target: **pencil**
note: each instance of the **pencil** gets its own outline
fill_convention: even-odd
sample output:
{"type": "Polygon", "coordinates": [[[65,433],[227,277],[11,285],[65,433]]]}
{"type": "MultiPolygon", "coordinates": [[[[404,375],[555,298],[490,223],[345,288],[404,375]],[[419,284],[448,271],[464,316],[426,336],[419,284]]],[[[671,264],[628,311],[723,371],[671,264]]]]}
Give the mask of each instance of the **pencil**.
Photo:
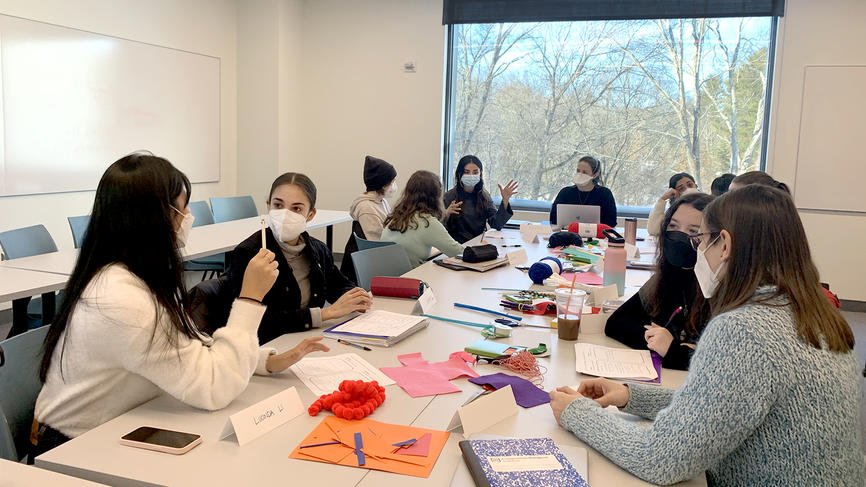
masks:
{"type": "Polygon", "coordinates": [[[347,341],[340,339],[336,340],[342,344],[362,349],[366,351],[371,351],[372,349],[363,345],[347,341]]]}
{"type": "Polygon", "coordinates": [[[266,227],[265,218],[263,215],[261,218],[261,231],[262,249],[266,249],[266,227]]]}

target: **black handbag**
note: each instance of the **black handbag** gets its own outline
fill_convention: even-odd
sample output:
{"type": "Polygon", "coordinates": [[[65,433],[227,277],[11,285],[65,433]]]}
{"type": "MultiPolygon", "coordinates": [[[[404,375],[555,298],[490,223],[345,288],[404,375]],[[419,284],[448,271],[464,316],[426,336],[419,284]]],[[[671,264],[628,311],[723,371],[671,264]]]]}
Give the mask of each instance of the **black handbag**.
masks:
{"type": "Polygon", "coordinates": [[[495,245],[489,244],[483,245],[466,247],[463,252],[463,261],[469,263],[477,263],[492,260],[498,258],[498,251],[495,245]]]}

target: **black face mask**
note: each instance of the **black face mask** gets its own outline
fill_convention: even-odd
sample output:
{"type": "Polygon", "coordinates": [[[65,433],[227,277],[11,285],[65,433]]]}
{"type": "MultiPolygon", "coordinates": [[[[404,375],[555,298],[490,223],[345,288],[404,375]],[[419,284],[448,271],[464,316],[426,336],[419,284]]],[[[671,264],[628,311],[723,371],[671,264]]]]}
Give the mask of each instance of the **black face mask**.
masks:
{"type": "Polygon", "coordinates": [[[692,247],[689,237],[686,233],[678,231],[665,231],[665,241],[664,245],[665,257],[668,263],[676,267],[685,268],[692,268],[696,265],[697,253],[692,247]]]}

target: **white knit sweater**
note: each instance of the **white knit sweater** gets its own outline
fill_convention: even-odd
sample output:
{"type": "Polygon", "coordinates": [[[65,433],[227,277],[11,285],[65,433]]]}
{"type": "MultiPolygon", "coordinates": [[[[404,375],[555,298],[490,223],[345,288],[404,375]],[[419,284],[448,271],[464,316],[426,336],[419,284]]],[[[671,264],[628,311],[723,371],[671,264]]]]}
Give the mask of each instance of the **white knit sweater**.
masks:
{"type": "Polygon", "coordinates": [[[156,321],[155,301],[145,283],[121,264],[113,264],[100,271],[86,287],[54,352],[47,378],[36,402],[35,419],[70,437],[75,437],[132,409],[165,392],[192,406],[212,410],[224,408],[245,389],[253,373],[266,374],[266,358],[275,350],[258,347],[257,329],[265,310],[264,306],[235,300],[226,326],[217,330],[212,338],[205,336],[200,340],[177,336],[176,347],[169,346],[167,330],[174,330],[163,312],[156,321]]]}

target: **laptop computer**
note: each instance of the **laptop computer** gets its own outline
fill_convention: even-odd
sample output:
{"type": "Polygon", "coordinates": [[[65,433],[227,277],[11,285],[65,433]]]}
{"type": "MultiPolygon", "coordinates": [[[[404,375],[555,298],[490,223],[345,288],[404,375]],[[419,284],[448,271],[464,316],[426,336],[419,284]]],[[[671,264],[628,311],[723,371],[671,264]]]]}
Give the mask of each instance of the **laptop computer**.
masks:
{"type": "Polygon", "coordinates": [[[574,222],[600,224],[600,206],[591,205],[557,204],[557,222],[556,227],[562,230],[567,229],[570,224],[574,222]]]}

